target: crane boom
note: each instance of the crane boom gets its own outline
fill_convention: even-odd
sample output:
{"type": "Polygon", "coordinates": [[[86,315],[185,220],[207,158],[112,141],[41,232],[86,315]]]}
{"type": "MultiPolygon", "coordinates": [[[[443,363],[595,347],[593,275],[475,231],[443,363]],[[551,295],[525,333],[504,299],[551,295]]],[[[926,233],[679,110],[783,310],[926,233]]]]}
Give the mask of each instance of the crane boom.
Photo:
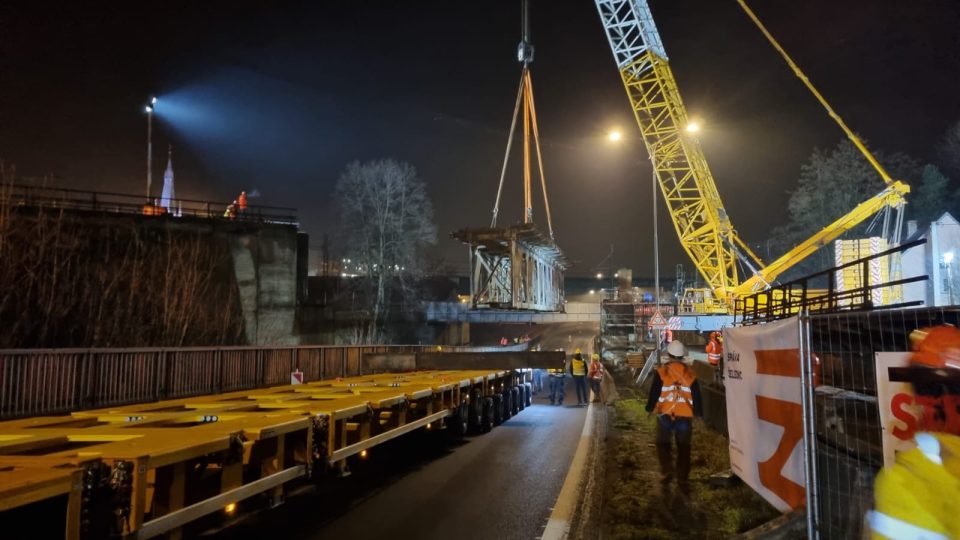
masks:
{"type": "Polygon", "coordinates": [[[799,68],[773,38],[742,0],[737,0],[749,16],[878,172],[887,185],[884,190],[835,221],[770,264],[766,266],[737,235],[724,208],[698,139],[686,130],[689,120],[666,54],[646,0],[595,0],[599,14],[660,187],[682,246],[718,300],[730,307],[735,298],[769,286],[769,282],[827,243],[834,240],[880,210],[886,208],[901,208],[910,189],[906,183],[892,179],[859,139],[833,110],[799,68]],[[738,257],[749,266],[754,274],[741,283],[736,264],[738,257]]]}
{"type": "Polygon", "coordinates": [[[659,185],[683,248],[719,299],[726,301],[728,295],[739,283],[735,252],[733,248],[735,234],[721,200],[698,140],[686,131],[689,120],[667,57],[648,6],[644,0],[596,0],[597,7],[659,185]]]}

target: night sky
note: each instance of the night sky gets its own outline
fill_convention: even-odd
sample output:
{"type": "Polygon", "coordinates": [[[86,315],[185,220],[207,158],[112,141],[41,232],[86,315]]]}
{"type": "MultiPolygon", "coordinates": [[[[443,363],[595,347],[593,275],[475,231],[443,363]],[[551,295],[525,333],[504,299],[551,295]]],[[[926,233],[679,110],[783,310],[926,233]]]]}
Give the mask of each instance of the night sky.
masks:
{"type": "MultiPolygon", "coordinates": [[[[142,110],[150,94],[160,97],[154,127],[154,194],[159,194],[168,143],[173,145],[178,196],[230,202],[240,190],[258,190],[262,196],[250,203],[296,207],[313,245],[336,226],[331,188],[348,161],[391,157],[412,163],[430,187],[440,235],[433,255],[465,272],[466,249],[447,235],[456,228],[488,225],[520,71],[514,55],[520,32],[519,0],[481,2],[349,1],[263,3],[243,2],[114,2],[112,7],[94,7],[89,3],[3,2],[0,6],[0,158],[16,164],[21,178],[51,176],[56,186],[140,194],[144,191],[146,120],[142,110]]],[[[532,0],[533,78],[557,240],[576,265],[572,275],[592,274],[614,244],[613,265],[633,267],[635,275],[652,275],[650,167],[593,3],[587,0],[532,0]],[[614,125],[628,134],[626,144],[611,146],[603,136],[614,125]]],[[[833,147],[843,135],[732,0],[650,0],[653,12],[688,111],[706,122],[701,141],[733,224],[748,241],[759,242],[784,219],[787,195],[814,146],[833,147]]],[[[960,3],[955,0],[753,0],[750,4],[848,123],[874,147],[930,160],[946,127],[960,118],[960,3]]],[[[691,268],[662,210],[661,270],[671,275],[676,262],[691,268]]],[[[503,225],[520,219],[522,195],[517,154],[500,215],[503,225]]],[[[534,218],[546,224],[539,205],[534,218]]]]}

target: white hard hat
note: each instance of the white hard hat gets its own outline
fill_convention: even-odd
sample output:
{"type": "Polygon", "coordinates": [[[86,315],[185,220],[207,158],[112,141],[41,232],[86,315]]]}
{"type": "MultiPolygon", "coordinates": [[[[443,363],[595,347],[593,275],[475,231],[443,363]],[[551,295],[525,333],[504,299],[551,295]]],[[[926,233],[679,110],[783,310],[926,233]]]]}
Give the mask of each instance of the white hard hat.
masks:
{"type": "Polygon", "coordinates": [[[686,348],[682,342],[678,341],[672,341],[667,348],[667,352],[669,356],[680,359],[684,358],[686,355],[686,348]]]}

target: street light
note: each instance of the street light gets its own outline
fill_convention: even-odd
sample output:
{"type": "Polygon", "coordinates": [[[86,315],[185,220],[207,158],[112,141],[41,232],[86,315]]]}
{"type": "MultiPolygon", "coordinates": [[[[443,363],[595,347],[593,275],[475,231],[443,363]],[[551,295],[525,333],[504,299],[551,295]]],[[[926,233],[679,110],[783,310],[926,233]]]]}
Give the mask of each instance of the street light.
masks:
{"type": "Polygon", "coordinates": [[[157,101],[157,97],[151,97],[149,102],[145,107],[145,112],[147,116],[147,182],[146,195],[148,203],[150,202],[150,195],[152,183],[152,121],[153,115],[157,101]]]}

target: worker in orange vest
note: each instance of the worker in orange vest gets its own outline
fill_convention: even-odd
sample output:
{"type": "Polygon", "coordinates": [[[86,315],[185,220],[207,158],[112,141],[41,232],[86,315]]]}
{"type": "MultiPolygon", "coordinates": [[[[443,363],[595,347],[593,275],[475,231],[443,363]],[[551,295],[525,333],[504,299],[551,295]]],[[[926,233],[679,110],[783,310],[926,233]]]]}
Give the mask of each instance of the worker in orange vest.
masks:
{"type": "Polygon", "coordinates": [[[657,412],[656,447],[661,470],[661,481],[665,486],[672,481],[675,474],[679,488],[685,492],[689,489],[688,482],[692,439],[693,417],[702,417],[702,407],[700,389],[695,372],[684,363],[686,349],[682,342],[674,341],[667,347],[667,362],[659,366],[655,371],[646,407],[647,412],[657,412]],[[676,467],[672,464],[671,437],[676,440],[677,450],[676,467]]]}
{"type": "Polygon", "coordinates": [[[601,386],[604,373],[604,369],[602,363],[601,363],[599,354],[593,353],[591,357],[591,362],[589,366],[588,375],[590,385],[594,395],[593,398],[593,402],[601,402],[601,386]]]}
{"type": "Polygon", "coordinates": [[[238,199],[239,206],[239,210],[242,212],[246,211],[247,207],[247,195],[245,191],[242,191],[238,199]]]}
{"type": "Polygon", "coordinates": [[[705,350],[709,363],[714,366],[718,366],[722,357],[723,351],[721,338],[719,332],[711,332],[708,343],[705,350]]]}
{"type": "Polygon", "coordinates": [[[673,340],[672,330],[668,327],[661,332],[661,347],[667,347],[673,340]]]}

